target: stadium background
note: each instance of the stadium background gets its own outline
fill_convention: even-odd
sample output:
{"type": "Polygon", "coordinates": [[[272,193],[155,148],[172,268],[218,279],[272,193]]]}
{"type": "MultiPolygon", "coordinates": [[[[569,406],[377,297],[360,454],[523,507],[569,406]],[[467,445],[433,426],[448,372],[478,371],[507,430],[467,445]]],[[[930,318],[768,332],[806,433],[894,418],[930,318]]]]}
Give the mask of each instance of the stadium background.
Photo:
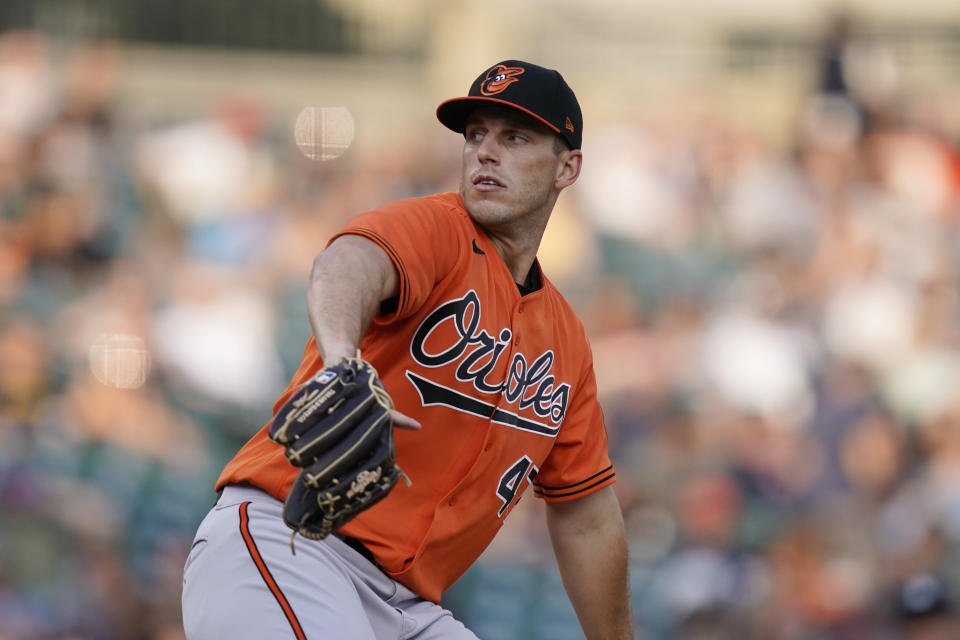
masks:
{"type": "MultiPolygon", "coordinates": [[[[560,69],[580,96],[586,117],[582,182],[562,196],[540,254],[546,271],[580,312],[591,336],[630,542],[632,594],[639,637],[703,639],[956,638],[960,566],[960,302],[958,295],[960,187],[960,3],[933,0],[852,2],[535,0],[520,2],[292,0],[252,3],[169,0],[5,0],[0,7],[0,638],[178,639],[181,568],[194,528],[212,501],[211,485],[221,466],[267,417],[272,400],[296,364],[309,329],[303,310],[304,283],[312,256],[348,217],[390,199],[456,187],[459,140],[436,123],[432,111],[493,61],[517,56],[560,69]],[[308,107],[344,107],[353,115],[354,143],[339,158],[323,162],[308,160],[294,142],[294,120],[308,107]],[[105,350],[122,343],[119,353],[150,368],[95,371],[105,350]]],[[[483,559],[451,591],[446,603],[484,639],[580,638],[553,564],[537,500],[527,496],[483,559]]]]}

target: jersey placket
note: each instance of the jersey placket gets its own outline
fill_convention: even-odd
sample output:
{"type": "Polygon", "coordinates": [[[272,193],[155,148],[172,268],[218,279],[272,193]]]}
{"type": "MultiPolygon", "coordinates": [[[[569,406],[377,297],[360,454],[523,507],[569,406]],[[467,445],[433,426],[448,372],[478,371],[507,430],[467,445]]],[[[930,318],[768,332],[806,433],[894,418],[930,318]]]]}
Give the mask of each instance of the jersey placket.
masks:
{"type": "MultiPolygon", "coordinates": [[[[455,508],[459,501],[459,496],[478,482],[490,482],[491,478],[488,467],[494,463],[489,457],[502,458],[508,448],[520,449],[519,443],[510,448],[510,443],[517,443],[523,437],[509,433],[511,427],[486,420],[486,434],[478,454],[472,452],[464,454],[475,457],[475,461],[440,504],[440,508],[455,508]]],[[[524,320],[530,321],[529,307],[531,302],[523,298],[518,298],[515,302],[510,324],[511,338],[510,346],[505,354],[503,373],[504,386],[496,397],[494,404],[496,409],[517,414],[519,407],[507,399],[506,389],[515,357],[521,346],[525,325],[524,320]]],[[[490,487],[481,489],[490,496],[498,495],[499,486],[492,482],[490,487]]],[[[516,494],[526,478],[519,478],[513,488],[516,494]]],[[[525,454],[523,458],[530,460],[525,454]]],[[[505,504],[506,509],[511,505],[505,504]]]]}

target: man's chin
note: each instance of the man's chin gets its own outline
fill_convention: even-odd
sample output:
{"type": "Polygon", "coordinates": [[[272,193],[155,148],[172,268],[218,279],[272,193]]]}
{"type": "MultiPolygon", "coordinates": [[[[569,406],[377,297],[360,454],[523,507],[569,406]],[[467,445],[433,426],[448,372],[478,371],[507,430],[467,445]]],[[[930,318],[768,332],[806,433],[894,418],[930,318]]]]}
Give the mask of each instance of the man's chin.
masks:
{"type": "Polygon", "coordinates": [[[480,222],[492,222],[503,217],[504,207],[502,203],[495,202],[492,198],[478,197],[475,195],[463,199],[466,208],[471,217],[480,222]]]}

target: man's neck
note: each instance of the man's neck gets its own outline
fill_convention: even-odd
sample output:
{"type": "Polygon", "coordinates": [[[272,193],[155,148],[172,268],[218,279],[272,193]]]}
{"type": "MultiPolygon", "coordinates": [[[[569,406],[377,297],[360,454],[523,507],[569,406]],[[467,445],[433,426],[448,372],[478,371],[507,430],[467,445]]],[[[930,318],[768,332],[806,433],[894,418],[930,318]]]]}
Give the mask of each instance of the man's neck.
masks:
{"type": "Polygon", "coordinates": [[[529,241],[521,242],[511,242],[493,233],[489,233],[490,240],[508,268],[514,280],[519,283],[525,283],[536,258],[536,253],[539,246],[539,236],[536,237],[536,243],[532,245],[529,241]]]}
{"type": "Polygon", "coordinates": [[[503,227],[484,227],[485,231],[516,282],[524,283],[536,258],[537,254],[549,217],[549,213],[536,216],[528,216],[521,220],[515,220],[510,224],[503,227]]]}

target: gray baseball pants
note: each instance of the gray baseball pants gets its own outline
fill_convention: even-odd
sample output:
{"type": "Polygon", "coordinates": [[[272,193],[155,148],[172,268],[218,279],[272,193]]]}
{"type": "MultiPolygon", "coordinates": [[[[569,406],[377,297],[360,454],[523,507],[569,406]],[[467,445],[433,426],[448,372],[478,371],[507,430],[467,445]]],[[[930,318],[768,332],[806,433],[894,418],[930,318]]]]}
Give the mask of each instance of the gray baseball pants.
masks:
{"type": "Polygon", "coordinates": [[[232,640],[289,638],[319,640],[474,640],[478,638],[441,606],[421,597],[391,578],[353,548],[334,536],[315,542],[299,536],[295,539],[295,556],[291,551],[291,531],[282,521],[282,503],[263,491],[249,487],[228,486],[199,526],[184,568],[182,607],[184,630],[188,640],[232,640]]]}

